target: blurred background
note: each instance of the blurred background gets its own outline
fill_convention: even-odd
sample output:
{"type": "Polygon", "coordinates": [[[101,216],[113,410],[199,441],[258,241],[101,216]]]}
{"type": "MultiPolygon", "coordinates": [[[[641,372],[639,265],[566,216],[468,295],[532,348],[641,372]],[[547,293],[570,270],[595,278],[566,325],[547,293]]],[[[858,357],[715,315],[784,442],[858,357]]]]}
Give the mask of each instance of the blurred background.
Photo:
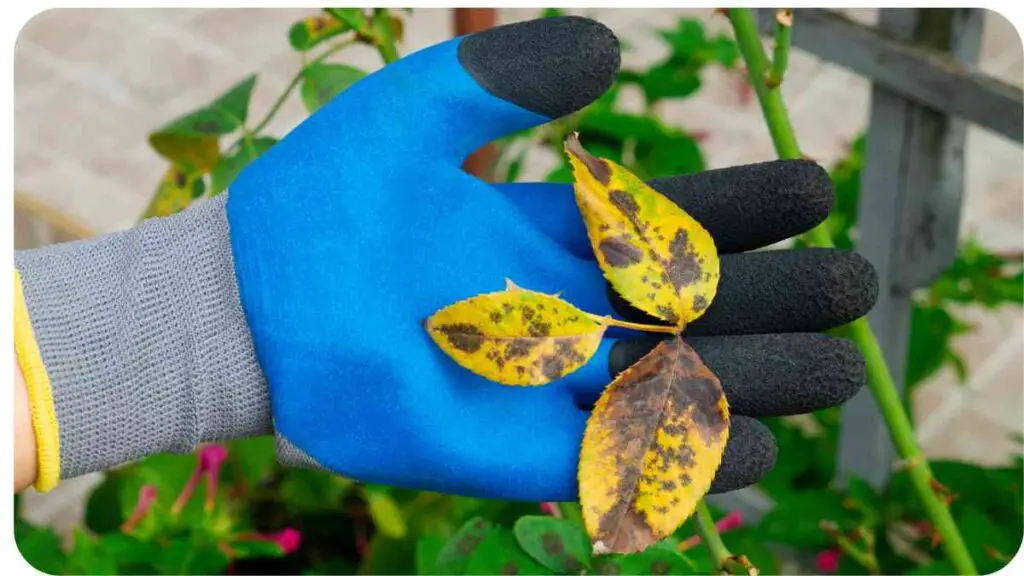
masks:
{"type": "MultiPolygon", "coordinates": [[[[797,10],[788,71],[781,87],[803,153],[831,170],[840,196],[831,230],[838,246],[858,247],[858,200],[868,193],[861,180],[874,141],[904,139],[907,162],[943,158],[933,181],[955,190],[944,233],[954,243],[942,265],[893,306],[906,314],[906,326],[891,328],[918,437],[928,459],[949,462],[935,471],[954,502],[956,517],[984,537],[969,543],[978,563],[1000,567],[1020,546],[1020,438],[1024,428],[1024,378],[1020,264],[1024,233],[1024,161],[1020,141],[993,127],[921,114],[917,102],[876,83],[840,56],[820,57],[812,35],[800,38],[801,10],[797,10]],[[921,123],[943,125],[943,153],[923,153],[921,123]],[[906,126],[881,126],[883,106],[900,111],[906,126]]],[[[39,14],[24,27],[15,45],[15,241],[20,249],[124,229],[146,214],[170,213],[200,199],[166,184],[177,162],[152,136],[256,74],[248,101],[249,124],[268,118],[257,136],[280,138],[318,106],[317,95],[335,94],[361,75],[383,65],[379,49],[358,42],[311,64],[351,31],[317,9],[57,9],[39,14]]],[[[478,516],[502,526],[542,508],[393,491],[275,467],[269,443],[228,444],[216,531],[200,505],[188,505],[170,540],[146,539],[171,528],[152,518],[124,528],[150,487],[159,487],[158,505],[171,506],[189,477],[203,467],[201,456],[159,457],[115,473],[71,480],[43,497],[30,491],[19,497],[19,544],[28,559],[46,572],[83,573],[131,572],[133,566],[160,573],[264,573],[446,572],[469,569],[466,563],[438,567],[437,558],[465,522],[478,516]]],[[[771,160],[777,156],[724,16],[709,10],[568,10],[602,21],[623,40],[623,76],[612,100],[552,128],[510,138],[478,156],[471,168],[490,180],[566,179],[556,144],[571,125],[590,126],[602,139],[596,151],[651,177],[771,160]]],[[[862,445],[885,435],[866,397],[858,408],[770,423],[780,440],[779,466],[753,494],[715,503],[732,551],[760,562],[761,571],[920,572],[943,562],[890,453],[862,445]],[[821,519],[837,522],[839,534],[820,528],[821,519]],[[865,490],[839,494],[834,486],[859,487],[861,478],[865,490]],[[853,498],[862,505],[850,506],[835,498],[853,498]]],[[[910,44],[928,42],[928,21],[971,60],[971,67],[1019,93],[1024,77],[1021,34],[998,13],[974,11],[951,25],[940,16],[919,15],[910,44]],[[976,47],[955,40],[976,33],[976,47]]],[[[387,15],[401,55],[480,27],[539,17],[545,11],[529,9],[465,10],[417,9],[387,15]]],[[[219,144],[231,162],[200,176],[203,195],[218,192],[256,152],[231,147],[233,135],[225,133],[219,144]]],[[[899,189],[920,204],[921,173],[897,168],[872,173],[873,193],[893,199],[899,189]]],[[[842,23],[877,27],[883,15],[875,9],[828,11],[842,23]]],[[[686,544],[693,532],[684,527],[673,542],[683,557],[699,564],[702,552],[686,544]]],[[[894,239],[913,234],[888,227],[894,239]]]]}

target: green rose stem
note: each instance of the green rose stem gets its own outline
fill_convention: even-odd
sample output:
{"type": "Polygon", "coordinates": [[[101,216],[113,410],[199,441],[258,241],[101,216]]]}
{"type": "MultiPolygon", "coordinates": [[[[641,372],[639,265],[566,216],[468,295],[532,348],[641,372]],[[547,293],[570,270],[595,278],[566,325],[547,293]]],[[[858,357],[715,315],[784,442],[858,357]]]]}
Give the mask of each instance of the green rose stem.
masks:
{"type": "Polygon", "coordinates": [[[764,83],[771,88],[781,85],[788,65],[788,58],[793,20],[793,12],[789,9],[779,9],[776,14],[774,53],[770,68],[764,83]]]}
{"type": "MultiPolygon", "coordinates": [[[[934,476],[916,441],[914,431],[896,390],[893,379],[877,340],[865,318],[861,318],[848,325],[848,336],[857,344],[865,359],[869,386],[886,422],[893,441],[907,469],[913,486],[941,540],[944,551],[960,574],[977,574],[977,570],[947,506],[933,488],[934,476]]],[[[755,91],[779,157],[785,159],[797,159],[802,157],[780,91],[767,85],[765,75],[769,64],[760,39],[755,19],[750,9],[728,9],[727,14],[732,24],[738,45],[746,64],[749,78],[755,91]]],[[[810,246],[833,247],[827,224],[823,223],[802,236],[810,246]]],[[[789,33],[778,37],[789,38],[789,33]]]]}
{"type": "Polygon", "coordinates": [[[755,575],[759,572],[756,567],[739,559],[731,553],[724,543],[716,527],[710,512],[703,499],[697,505],[695,516],[697,530],[711,551],[719,570],[736,575],[755,575]]]}

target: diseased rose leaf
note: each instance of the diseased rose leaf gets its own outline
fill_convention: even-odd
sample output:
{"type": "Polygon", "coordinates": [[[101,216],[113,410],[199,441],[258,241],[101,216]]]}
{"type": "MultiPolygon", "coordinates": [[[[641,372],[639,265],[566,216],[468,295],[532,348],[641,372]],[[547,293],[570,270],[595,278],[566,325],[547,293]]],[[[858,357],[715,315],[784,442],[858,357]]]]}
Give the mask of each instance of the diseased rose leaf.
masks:
{"type": "Polygon", "coordinates": [[[547,516],[525,516],[518,519],[514,526],[514,533],[519,546],[534,559],[547,568],[561,574],[578,574],[590,565],[590,549],[585,533],[577,526],[565,520],[547,516]]]}
{"type": "Polygon", "coordinates": [[[681,328],[705,313],[715,294],[719,278],[719,260],[713,238],[699,223],[677,205],[621,166],[609,160],[593,156],[582,147],[575,133],[566,139],[565,148],[573,170],[575,194],[597,260],[605,276],[616,290],[636,308],[681,328]]]}
{"type": "Polygon", "coordinates": [[[486,378],[506,385],[540,385],[562,377],[580,368],[593,356],[600,344],[606,326],[590,318],[587,314],[555,296],[529,290],[510,284],[509,290],[481,295],[458,302],[439,311],[427,320],[426,329],[438,346],[462,366],[486,378]]]}
{"type": "Polygon", "coordinates": [[[693,512],[697,503],[705,495],[720,464],[729,433],[728,404],[718,379],[702,362],[694,350],[678,336],[662,342],[612,382],[598,400],[587,423],[579,463],[579,490],[585,526],[594,546],[594,554],[640,552],[673,533],[693,512]]]}
{"type": "Polygon", "coordinates": [[[258,137],[253,139],[251,145],[243,144],[234,154],[223,156],[211,172],[211,195],[216,195],[222,192],[231,184],[241,171],[245,167],[272,147],[277,143],[277,139],[270,137],[258,137]]]}
{"type": "Polygon", "coordinates": [[[329,15],[320,15],[306,18],[295,23],[289,31],[289,41],[293,48],[299,51],[307,51],[328,39],[343,33],[352,29],[350,25],[329,15]]]}
{"type": "Polygon", "coordinates": [[[343,91],[366,76],[365,72],[355,67],[343,64],[333,64],[315,63],[304,70],[303,74],[304,78],[300,91],[302,100],[310,114],[315,113],[320,108],[343,91]]]}
{"type": "Polygon", "coordinates": [[[436,564],[438,569],[447,573],[456,574],[463,573],[470,558],[494,527],[491,522],[480,517],[475,517],[466,522],[450,539],[439,552],[436,559],[436,564]]]}
{"type": "Polygon", "coordinates": [[[143,219],[155,217],[169,216],[187,208],[195,198],[202,196],[205,192],[205,182],[201,173],[189,171],[179,166],[172,165],[163,176],[157,190],[143,215],[143,219]]]}
{"type": "Polygon", "coordinates": [[[533,559],[517,546],[514,536],[505,529],[496,529],[491,531],[479,545],[470,557],[464,573],[470,575],[542,575],[553,573],[533,559]]]}

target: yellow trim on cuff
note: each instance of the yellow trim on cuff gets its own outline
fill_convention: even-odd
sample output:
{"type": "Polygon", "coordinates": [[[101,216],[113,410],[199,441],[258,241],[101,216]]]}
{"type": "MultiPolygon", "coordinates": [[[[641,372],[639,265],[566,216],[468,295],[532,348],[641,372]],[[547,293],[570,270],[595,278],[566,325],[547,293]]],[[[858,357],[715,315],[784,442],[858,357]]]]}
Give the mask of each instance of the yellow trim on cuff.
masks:
{"type": "Polygon", "coordinates": [[[47,492],[58,484],[60,473],[59,442],[58,425],[51,386],[32,327],[24,297],[20,272],[14,270],[14,290],[15,296],[14,317],[15,329],[14,336],[17,359],[26,383],[31,412],[32,424],[36,439],[38,465],[37,476],[34,486],[38,492],[47,492]]]}

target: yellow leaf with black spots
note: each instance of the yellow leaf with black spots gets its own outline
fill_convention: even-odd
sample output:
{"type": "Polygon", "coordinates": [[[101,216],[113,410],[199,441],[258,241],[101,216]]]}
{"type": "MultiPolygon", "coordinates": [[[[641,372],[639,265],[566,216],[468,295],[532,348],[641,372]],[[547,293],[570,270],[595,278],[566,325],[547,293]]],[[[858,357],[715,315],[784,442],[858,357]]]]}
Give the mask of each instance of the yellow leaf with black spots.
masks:
{"type": "Polygon", "coordinates": [[[708,490],[720,464],[729,433],[728,404],[718,379],[702,362],[696,352],[678,336],[659,343],[651,352],[618,376],[606,389],[597,402],[587,423],[580,455],[578,474],[580,498],[585,526],[594,546],[594,554],[640,552],[671,534],[689,517],[708,490]]]}
{"type": "Polygon", "coordinates": [[[329,15],[323,15],[306,18],[294,24],[289,31],[289,40],[293,48],[300,51],[308,51],[328,39],[352,29],[348,24],[329,15]]]}
{"type": "Polygon", "coordinates": [[[582,147],[575,133],[566,139],[565,148],[573,170],[575,194],[597,260],[605,276],[619,294],[635,307],[681,328],[701,316],[712,302],[719,280],[719,260],[713,238],[692,216],[623,167],[609,160],[593,156],[582,147]]]}
{"type": "Polygon", "coordinates": [[[558,379],[580,368],[593,356],[607,327],[558,297],[520,288],[510,282],[508,290],[481,295],[458,302],[437,312],[426,321],[425,327],[436,344],[460,365],[483,377],[506,385],[540,385],[558,379]]]}
{"type": "Polygon", "coordinates": [[[143,215],[143,219],[166,216],[180,212],[189,206],[193,200],[205,194],[205,182],[201,173],[189,171],[179,166],[172,165],[164,175],[157,190],[143,215]]]}

